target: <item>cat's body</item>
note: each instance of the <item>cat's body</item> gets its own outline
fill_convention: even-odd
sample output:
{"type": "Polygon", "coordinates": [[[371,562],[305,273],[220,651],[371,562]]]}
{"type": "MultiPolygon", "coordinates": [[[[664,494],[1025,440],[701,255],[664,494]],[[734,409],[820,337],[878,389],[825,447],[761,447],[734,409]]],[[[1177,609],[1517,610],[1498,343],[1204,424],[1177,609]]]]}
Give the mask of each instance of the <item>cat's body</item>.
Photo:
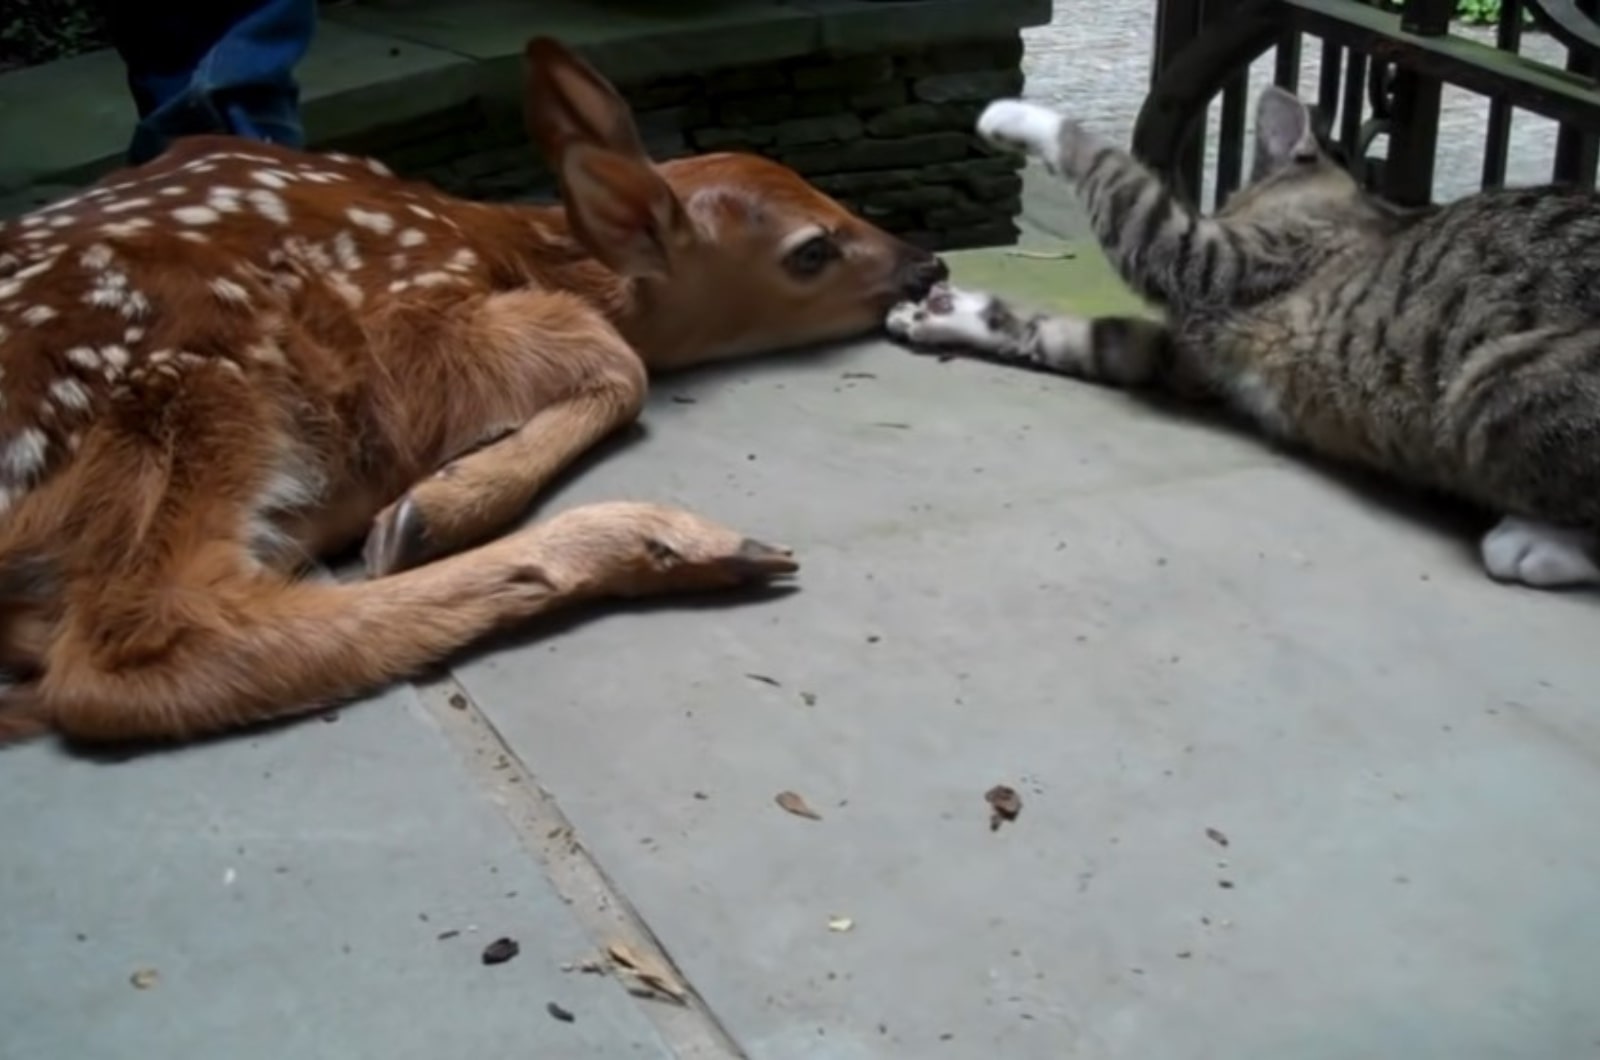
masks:
{"type": "Polygon", "coordinates": [[[943,288],[891,315],[891,332],[913,343],[966,349],[1098,381],[1224,401],[1278,439],[1480,503],[1504,518],[1483,540],[1484,567],[1496,578],[1544,587],[1600,583],[1593,547],[1600,527],[1600,194],[1589,188],[1491,190],[1443,207],[1404,212],[1367,195],[1318,143],[1309,110],[1287,93],[1269,88],[1258,104],[1256,165],[1251,182],[1209,218],[1190,210],[1136,159],[1048,109],[1012,100],[991,104],[978,128],[992,142],[1029,151],[1077,186],[1106,254],[1130,286],[1165,310],[1165,325],[1134,317],[1090,320],[1049,314],[1025,315],[988,294],[943,288]]]}

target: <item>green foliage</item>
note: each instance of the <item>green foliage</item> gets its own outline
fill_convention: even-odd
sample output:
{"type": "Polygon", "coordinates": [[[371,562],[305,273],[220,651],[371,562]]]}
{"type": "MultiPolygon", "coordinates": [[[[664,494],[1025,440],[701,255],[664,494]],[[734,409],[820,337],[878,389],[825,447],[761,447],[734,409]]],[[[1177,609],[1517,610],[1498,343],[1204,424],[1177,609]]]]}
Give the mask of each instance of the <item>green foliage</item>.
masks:
{"type": "MultiPolygon", "coordinates": [[[[1494,25],[1498,23],[1501,13],[1501,0],[1456,0],[1456,13],[1459,20],[1470,25],[1494,25]]],[[[1532,25],[1532,17],[1524,9],[1522,22],[1525,27],[1532,25]]]]}
{"type": "Polygon", "coordinates": [[[102,15],[92,0],[5,0],[6,16],[0,26],[0,67],[37,64],[78,54],[106,46],[107,42],[102,15]]]}

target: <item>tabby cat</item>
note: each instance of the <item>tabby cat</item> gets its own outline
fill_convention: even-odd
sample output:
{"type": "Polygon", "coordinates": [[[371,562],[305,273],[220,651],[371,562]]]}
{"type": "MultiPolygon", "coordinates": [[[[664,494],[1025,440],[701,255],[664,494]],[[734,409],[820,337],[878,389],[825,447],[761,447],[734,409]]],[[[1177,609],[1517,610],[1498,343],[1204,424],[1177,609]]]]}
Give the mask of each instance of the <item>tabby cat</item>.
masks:
{"type": "Polygon", "coordinates": [[[1166,322],[1024,313],[992,295],[943,285],[920,302],[897,306],[888,321],[891,334],[911,345],[961,349],[1100,382],[1223,402],[1276,439],[1477,502],[1502,518],[1480,541],[1483,566],[1497,580],[1545,588],[1600,584],[1595,554],[1600,522],[1600,194],[1587,187],[1486,190],[1449,205],[1403,210],[1364,192],[1326,144],[1310,108],[1286,91],[1269,87],[1257,100],[1254,162],[1248,183],[1210,217],[1192,210],[1131,155],[1051,109],[1015,99],[992,102],[979,119],[978,134],[997,147],[1031,153],[1077,188],[1099,241],[1126,283],[1165,312],[1166,322]]]}

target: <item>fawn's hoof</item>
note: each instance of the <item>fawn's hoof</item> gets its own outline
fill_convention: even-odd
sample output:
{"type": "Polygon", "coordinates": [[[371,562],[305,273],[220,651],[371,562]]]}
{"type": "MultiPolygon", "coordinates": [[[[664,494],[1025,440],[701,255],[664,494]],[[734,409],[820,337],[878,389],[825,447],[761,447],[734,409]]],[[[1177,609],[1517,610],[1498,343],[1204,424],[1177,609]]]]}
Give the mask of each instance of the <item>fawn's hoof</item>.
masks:
{"type": "Polygon", "coordinates": [[[368,577],[374,578],[396,573],[435,558],[434,551],[420,507],[407,495],[385,509],[376,517],[363,547],[363,560],[368,577]]]}

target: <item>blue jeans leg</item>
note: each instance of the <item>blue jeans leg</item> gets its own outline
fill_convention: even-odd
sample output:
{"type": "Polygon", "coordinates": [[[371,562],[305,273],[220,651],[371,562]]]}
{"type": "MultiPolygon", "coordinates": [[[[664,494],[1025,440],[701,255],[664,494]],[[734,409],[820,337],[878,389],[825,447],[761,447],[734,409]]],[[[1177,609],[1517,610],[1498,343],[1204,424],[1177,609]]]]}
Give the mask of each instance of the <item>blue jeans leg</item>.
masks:
{"type": "Polygon", "coordinates": [[[139,8],[138,13],[113,14],[110,20],[115,41],[128,67],[130,87],[140,114],[128,158],[137,165],[161,153],[176,139],[187,135],[223,133],[292,146],[303,146],[304,134],[299,112],[299,86],[293,72],[309,48],[315,28],[316,0],[170,0],[160,5],[111,4],[111,8],[139,8]]]}

